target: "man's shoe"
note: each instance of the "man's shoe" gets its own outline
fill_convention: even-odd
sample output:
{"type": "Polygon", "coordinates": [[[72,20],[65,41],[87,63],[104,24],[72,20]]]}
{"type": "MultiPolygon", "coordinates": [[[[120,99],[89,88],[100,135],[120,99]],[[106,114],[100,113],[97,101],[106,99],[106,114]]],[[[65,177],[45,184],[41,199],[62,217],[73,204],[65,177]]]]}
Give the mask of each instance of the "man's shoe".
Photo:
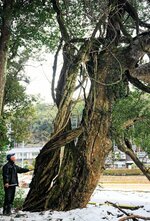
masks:
{"type": "Polygon", "coordinates": [[[7,206],[4,206],[3,209],[3,215],[7,215],[7,206]]]}
{"type": "Polygon", "coordinates": [[[6,209],[6,214],[4,214],[8,216],[11,215],[11,205],[8,205],[6,209]]]}
{"type": "Polygon", "coordinates": [[[6,210],[3,210],[3,215],[7,215],[7,214],[6,210]]]}

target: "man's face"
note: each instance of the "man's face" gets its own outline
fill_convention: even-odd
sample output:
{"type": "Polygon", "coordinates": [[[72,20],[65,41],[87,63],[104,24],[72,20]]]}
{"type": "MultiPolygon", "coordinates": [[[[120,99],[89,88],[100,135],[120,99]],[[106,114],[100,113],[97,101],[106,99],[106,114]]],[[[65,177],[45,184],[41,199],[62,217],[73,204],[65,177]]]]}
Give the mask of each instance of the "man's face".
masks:
{"type": "Polygon", "coordinates": [[[14,155],[10,157],[10,160],[14,162],[16,161],[16,159],[15,155],[14,155]]]}

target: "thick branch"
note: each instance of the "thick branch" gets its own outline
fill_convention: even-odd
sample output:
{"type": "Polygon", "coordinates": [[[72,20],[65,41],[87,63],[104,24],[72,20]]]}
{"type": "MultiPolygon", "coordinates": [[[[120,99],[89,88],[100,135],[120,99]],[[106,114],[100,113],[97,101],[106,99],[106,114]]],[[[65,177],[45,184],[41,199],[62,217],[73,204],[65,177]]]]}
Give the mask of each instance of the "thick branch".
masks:
{"type": "Polygon", "coordinates": [[[114,203],[108,201],[105,203],[107,203],[118,209],[126,215],[126,216],[119,219],[119,221],[124,221],[130,219],[132,219],[136,221],[138,218],[141,219],[146,220],[150,220],[150,217],[140,216],[142,215],[130,214],[128,213],[119,206],[114,203]]]}
{"type": "Polygon", "coordinates": [[[140,117],[136,117],[132,119],[127,120],[123,125],[124,130],[125,129],[128,129],[134,125],[135,123],[135,122],[139,121],[143,121],[144,120],[144,116],[138,116],[140,117]]]}
{"type": "Polygon", "coordinates": [[[150,182],[150,173],[149,171],[138,158],[135,154],[133,150],[132,151],[132,146],[128,139],[125,139],[124,143],[118,136],[116,140],[116,141],[118,149],[123,152],[127,154],[139,168],[147,178],[150,182]]]}
{"type": "Polygon", "coordinates": [[[133,69],[131,73],[134,78],[138,78],[138,80],[144,81],[146,83],[150,83],[150,62],[142,65],[137,68],[133,69]]]}
{"type": "Polygon", "coordinates": [[[139,89],[145,92],[150,93],[150,87],[145,85],[140,81],[136,78],[130,75],[129,71],[125,71],[127,72],[125,74],[129,82],[139,89]]]}
{"type": "Polygon", "coordinates": [[[55,132],[54,130],[55,134],[57,130],[57,133],[64,128],[64,124],[65,126],[68,119],[68,114],[70,114],[70,110],[69,110],[71,103],[72,95],[74,91],[75,88],[76,78],[78,74],[79,68],[82,62],[85,61],[87,55],[91,46],[92,42],[90,41],[84,43],[78,52],[78,53],[74,58],[71,64],[68,69],[67,77],[64,88],[63,92],[63,96],[59,104],[59,110],[55,120],[55,132]]]}
{"type": "Polygon", "coordinates": [[[150,24],[143,21],[139,20],[139,24],[141,27],[150,28],[150,24]]]}
{"type": "MultiPolygon", "coordinates": [[[[126,69],[131,71],[131,74],[133,70],[135,70],[136,65],[140,58],[144,56],[147,52],[148,55],[150,52],[150,31],[148,32],[144,32],[137,37],[133,38],[133,42],[126,48],[122,50],[120,55],[119,56],[121,61],[122,59],[122,64],[126,69]],[[124,59],[125,58],[127,59],[124,59]]],[[[136,70],[139,72],[138,67],[136,70]]]]}
{"type": "Polygon", "coordinates": [[[55,149],[60,148],[63,146],[64,146],[74,140],[81,135],[83,131],[83,127],[78,127],[80,128],[76,128],[76,129],[65,132],[59,135],[54,136],[43,148],[41,151],[41,156],[46,155],[50,152],[55,149]]]}
{"type": "Polygon", "coordinates": [[[57,13],[57,19],[61,33],[62,37],[64,41],[68,41],[69,39],[69,35],[67,31],[67,29],[64,23],[64,21],[60,8],[59,4],[59,0],[51,0],[51,3],[52,1],[54,11],[57,13]]]}
{"type": "Polygon", "coordinates": [[[119,206],[114,203],[108,201],[104,202],[107,203],[114,207],[118,209],[123,213],[128,216],[129,215],[131,214],[128,213],[119,206]]]}
{"type": "Polygon", "coordinates": [[[120,218],[119,221],[124,221],[132,219],[135,220],[137,217],[137,219],[150,220],[150,217],[140,216],[142,215],[131,214],[133,215],[131,215],[124,217],[120,218]]]}
{"type": "Polygon", "coordinates": [[[54,58],[53,71],[52,85],[51,89],[52,97],[55,103],[56,103],[55,88],[55,81],[57,66],[58,57],[59,51],[60,51],[62,46],[62,42],[63,42],[61,38],[60,43],[57,50],[54,58]]]}

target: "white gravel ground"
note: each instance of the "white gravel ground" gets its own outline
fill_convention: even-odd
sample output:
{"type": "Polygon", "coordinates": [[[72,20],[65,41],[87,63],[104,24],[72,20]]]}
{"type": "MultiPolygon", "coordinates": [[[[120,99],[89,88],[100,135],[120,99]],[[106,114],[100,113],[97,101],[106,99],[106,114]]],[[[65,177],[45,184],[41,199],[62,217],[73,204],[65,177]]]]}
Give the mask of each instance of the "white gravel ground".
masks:
{"type": "MultiPolygon", "coordinates": [[[[112,202],[118,205],[119,205],[142,206],[144,206],[143,207],[133,211],[129,210],[125,210],[126,212],[131,213],[138,215],[144,216],[150,218],[150,191],[145,192],[127,191],[119,191],[109,190],[101,188],[97,188],[91,198],[90,204],[86,207],[88,208],[72,210],[67,212],[56,212],[58,211],[51,212],[51,211],[31,213],[29,212],[24,212],[20,211],[17,213],[15,213],[10,216],[4,216],[0,215],[0,221],[119,221],[120,218],[124,216],[123,212],[119,211],[120,210],[110,205],[104,203],[107,201],[112,202]]],[[[2,208],[1,211],[2,213],[2,208]]],[[[143,219],[138,219],[141,220],[143,219]]]]}

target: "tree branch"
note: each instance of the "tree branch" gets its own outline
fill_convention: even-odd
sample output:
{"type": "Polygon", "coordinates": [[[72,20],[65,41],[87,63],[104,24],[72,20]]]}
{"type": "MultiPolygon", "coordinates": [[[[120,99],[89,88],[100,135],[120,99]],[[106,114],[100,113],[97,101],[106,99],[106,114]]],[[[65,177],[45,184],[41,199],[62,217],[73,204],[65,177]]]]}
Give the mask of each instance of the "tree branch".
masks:
{"type": "Polygon", "coordinates": [[[61,38],[60,43],[56,52],[54,59],[53,68],[53,72],[52,85],[51,89],[52,97],[55,103],[56,103],[55,88],[55,80],[57,68],[57,64],[59,51],[60,51],[62,46],[62,42],[63,42],[61,38]]]}
{"type": "Polygon", "coordinates": [[[78,137],[83,133],[83,127],[79,127],[73,130],[68,131],[58,135],[58,133],[55,137],[55,134],[50,140],[43,148],[40,153],[41,156],[46,155],[51,152],[51,151],[62,147],[63,146],[64,146],[72,141],[78,137]]]}
{"type": "Polygon", "coordinates": [[[144,81],[146,83],[150,83],[150,62],[145,64],[144,64],[140,66],[139,67],[132,70],[131,71],[132,77],[137,78],[138,78],[138,80],[144,81]]]}
{"type": "Polygon", "coordinates": [[[136,78],[130,75],[129,71],[126,71],[125,74],[129,82],[139,89],[145,92],[150,93],[150,87],[148,86],[147,86],[140,81],[136,78]]]}
{"type": "Polygon", "coordinates": [[[119,221],[126,221],[126,220],[133,219],[134,220],[136,219],[137,220],[137,219],[150,220],[150,217],[145,217],[146,216],[136,215],[136,214],[133,214],[125,217],[120,218],[119,221]],[[136,218],[138,218],[136,219],[136,218]]]}
{"type": "Polygon", "coordinates": [[[138,71],[138,67],[137,69],[135,69],[136,65],[140,58],[144,56],[146,53],[149,54],[150,54],[150,31],[148,32],[144,32],[137,36],[138,37],[133,38],[132,42],[129,46],[125,48],[121,51],[119,52],[118,57],[120,57],[120,60],[122,60],[122,63],[123,67],[131,72],[135,70],[138,71]],[[126,57],[126,59],[123,58],[126,57]]]}
{"type": "Polygon", "coordinates": [[[119,206],[114,203],[107,201],[105,203],[109,204],[114,207],[118,209],[123,213],[128,216],[131,214],[128,213],[119,206]]]}
{"type": "Polygon", "coordinates": [[[150,220],[150,217],[140,216],[142,215],[130,214],[128,213],[119,206],[114,203],[108,201],[104,202],[107,203],[118,209],[123,213],[126,215],[126,216],[119,219],[119,221],[124,221],[129,219],[133,219],[135,221],[139,221],[136,219],[150,220]]]}
{"type": "Polygon", "coordinates": [[[52,4],[53,4],[53,8],[57,15],[57,19],[61,33],[62,37],[65,42],[69,40],[70,37],[67,31],[67,29],[64,23],[64,20],[60,9],[59,0],[51,0],[52,4]]]}
{"type": "Polygon", "coordinates": [[[141,27],[150,28],[150,24],[143,21],[139,20],[139,24],[141,27]]]}
{"type": "Polygon", "coordinates": [[[117,146],[119,150],[127,154],[139,168],[147,178],[150,182],[150,173],[149,171],[138,158],[132,149],[132,146],[130,142],[127,138],[124,138],[124,142],[122,137],[122,139],[118,136],[117,135],[116,142],[117,146]]]}
{"type": "Polygon", "coordinates": [[[132,119],[128,120],[123,124],[123,128],[125,129],[129,129],[131,127],[135,124],[135,122],[144,120],[144,116],[138,116],[140,117],[136,117],[132,119]]]}

